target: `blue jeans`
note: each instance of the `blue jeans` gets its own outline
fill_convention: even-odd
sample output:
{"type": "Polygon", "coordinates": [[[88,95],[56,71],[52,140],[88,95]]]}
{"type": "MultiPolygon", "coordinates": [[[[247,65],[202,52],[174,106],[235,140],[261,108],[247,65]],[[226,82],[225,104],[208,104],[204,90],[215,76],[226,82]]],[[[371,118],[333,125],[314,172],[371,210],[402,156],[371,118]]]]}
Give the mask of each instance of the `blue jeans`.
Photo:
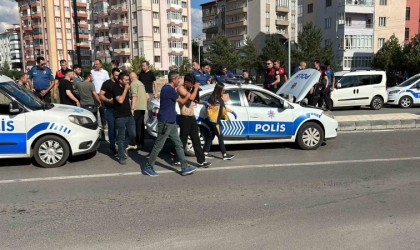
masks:
{"type": "Polygon", "coordinates": [[[135,140],[136,130],[134,117],[132,116],[128,116],[130,117],[124,117],[116,118],[115,120],[115,124],[117,132],[118,157],[119,155],[120,159],[122,159],[126,158],[125,152],[126,130],[128,133],[129,140],[128,140],[130,145],[136,145],[135,140]]]}
{"type": "Polygon", "coordinates": [[[110,147],[111,150],[116,149],[116,145],[115,147],[116,141],[116,134],[115,119],[114,110],[112,109],[107,108],[106,110],[105,108],[105,116],[108,126],[108,135],[109,139],[110,147]]]}

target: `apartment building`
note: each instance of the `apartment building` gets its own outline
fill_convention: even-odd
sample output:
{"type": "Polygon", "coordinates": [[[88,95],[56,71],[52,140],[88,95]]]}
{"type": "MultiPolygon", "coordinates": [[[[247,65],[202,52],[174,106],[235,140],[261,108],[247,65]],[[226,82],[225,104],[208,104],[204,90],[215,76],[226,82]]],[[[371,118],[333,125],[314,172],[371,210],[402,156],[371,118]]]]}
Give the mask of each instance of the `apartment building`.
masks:
{"type": "Polygon", "coordinates": [[[331,44],[335,52],[335,56],[334,63],[337,69],[343,70],[358,69],[369,69],[374,55],[383,45],[386,40],[393,35],[397,36],[400,41],[404,41],[404,34],[406,6],[405,1],[395,0],[327,0],[322,1],[310,0],[299,0],[298,5],[298,31],[301,31],[304,24],[308,22],[312,22],[320,28],[322,32],[324,40],[324,45],[331,44]]]}
{"type": "Polygon", "coordinates": [[[20,28],[19,24],[14,24],[13,27],[0,34],[0,66],[4,66],[4,63],[8,63],[11,69],[22,70],[21,42],[20,33],[20,28]]]}
{"type": "MultiPolygon", "coordinates": [[[[49,67],[54,71],[59,70],[59,61],[63,59],[68,61],[70,66],[77,62],[75,35],[72,0],[16,0],[19,6],[21,31],[23,52],[23,64],[26,69],[36,65],[36,56],[44,56],[49,67]]],[[[77,13],[79,28],[79,33],[81,52],[81,58],[82,66],[91,66],[90,32],[91,34],[89,21],[90,15],[89,4],[90,0],[77,0],[77,13]]]]}
{"type": "Polygon", "coordinates": [[[420,32],[420,0],[407,0],[406,12],[405,17],[406,22],[404,39],[405,37],[405,42],[408,42],[420,32]]]}
{"type": "Polygon", "coordinates": [[[190,2],[186,0],[108,0],[93,0],[94,10],[95,57],[105,60],[115,59],[124,65],[129,67],[130,59],[137,56],[143,56],[158,69],[165,71],[181,65],[184,59],[192,59],[191,44],[191,11],[190,2]]]}
{"type": "Polygon", "coordinates": [[[239,0],[223,0],[221,1],[214,1],[201,5],[203,14],[203,31],[206,35],[206,40],[204,44],[205,49],[212,44],[212,40],[216,34],[221,32],[225,34],[238,50],[242,47],[247,36],[252,38],[257,48],[261,50],[264,45],[267,34],[279,34],[285,42],[289,38],[293,41],[297,39],[297,0],[263,0],[259,1],[239,0]]]}

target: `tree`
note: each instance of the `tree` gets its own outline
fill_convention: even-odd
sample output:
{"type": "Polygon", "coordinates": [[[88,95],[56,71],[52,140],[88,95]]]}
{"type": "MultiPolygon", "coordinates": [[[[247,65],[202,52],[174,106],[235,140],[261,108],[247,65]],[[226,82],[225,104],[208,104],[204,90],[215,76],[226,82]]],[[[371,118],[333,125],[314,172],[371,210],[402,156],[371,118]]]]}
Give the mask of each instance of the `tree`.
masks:
{"type": "Polygon", "coordinates": [[[259,63],[257,59],[260,56],[251,38],[248,36],[245,41],[245,45],[241,49],[241,63],[242,68],[246,69],[251,72],[251,70],[258,70],[259,68],[259,63]]]}
{"type": "Polygon", "coordinates": [[[403,50],[404,56],[403,62],[404,61],[405,61],[404,66],[409,76],[411,76],[420,72],[420,34],[417,34],[409,43],[405,45],[403,50]]]}
{"type": "Polygon", "coordinates": [[[199,61],[202,62],[203,60],[203,47],[201,46],[199,46],[199,42],[197,40],[193,40],[192,43],[192,54],[193,60],[199,61]],[[198,52],[199,48],[200,50],[200,55],[198,52]],[[199,58],[199,54],[200,56],[200,61],[199,58]]]}
{"type": "Polygon", "coordinates": [[[111,63],[107,62],[103,62],[102,64],[102,68],[108,72],[110,75],[111,73],[111,63]]]}
{"type": "Polygon", "coordinates": [[[0,75],[4,75],[15,80],[19,79],[19,78],[22,73],[23,72],[17,71],[19,70],[13,69],[11,71],[9,63],[6,60],[0,67],[0,75]]]}
{"type": "Polygon", "coordinates": [[[263,48],[262,49],[262,53],[260,56],[261,62],[260,67],[265,68],[265,64],[267,60],[269,60],[280,61],[282,65],[283,64],[287,61],[287,50],[286,48],[281,41],[281,39],[280,35],[275,34],[271,35],[267,35],[265,43],[263,48]]]}
{"type": "Polygon", "coordinates": [[[144,56],[138,57],[140,56],[135,56],[134,58],[130,60],[131,68],[130,66],[129,71],[135,72],[135,73],[139,74],[141,72],[142,68],[142,62],[145,61],[145,57],[144,56]]]}
{"type": "Polygon", "coordinates": [[[401,77],[404,70],[403,62],[404,64],[404,58],[402,48],[398,39],[394,34],[384,44],[380,50],[376,54],[373,59],[372,63],[372,67],[376,69],[380,69],[386,71],[388,80],[389,82],[394,83],[401,82],[401,77]]]}
{"type": "Polygon", "coordinates": [[[206,52],[206,57],[210,62],[213,68],[217,68],[219,66],[223,65],[229,68],[237,68],[240,62],[238,53],[232,43],[228,39],[225,35],[221,34],[217,34],[214,39],[214,42],[207,53],[206,52]]]}
{"type": "Polygon", "coordinates": [[[179,70],[180,75],[184,76],[186,74],[192,71],[192,64],[188,58],[184,58],[183,63],[182,61],[182,65],[180,65],[179,70]]]}
{"type": "Polygon", "coordinates": [[[317,59],[322,62],[326,61],[330,61],[333,59],[334,55],[331,44],[324,47],[322,45],[323,39],[321,29],[315,26],[312,22],[308,22],[303,26],[302,30],[299,34],[298,42],[292,50],[293,65],[297,65],[301,61],[310,62],[317,59]]]}

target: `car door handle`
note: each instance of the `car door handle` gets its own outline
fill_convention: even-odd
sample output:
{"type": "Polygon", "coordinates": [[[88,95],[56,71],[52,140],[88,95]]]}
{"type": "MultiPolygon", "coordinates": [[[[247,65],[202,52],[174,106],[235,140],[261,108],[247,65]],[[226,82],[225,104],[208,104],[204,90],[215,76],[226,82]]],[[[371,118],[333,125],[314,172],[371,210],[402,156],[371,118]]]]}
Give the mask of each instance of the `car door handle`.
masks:
{"type": "Polygon", "coordinates": [[[357,89],[357,94],[359,94],[359,89],[357,89]]]}
{"type": "Polygon", "coordinates": [[[355,90],[354,88],[353,93],[356,94],[356,89],[355,90]]]}

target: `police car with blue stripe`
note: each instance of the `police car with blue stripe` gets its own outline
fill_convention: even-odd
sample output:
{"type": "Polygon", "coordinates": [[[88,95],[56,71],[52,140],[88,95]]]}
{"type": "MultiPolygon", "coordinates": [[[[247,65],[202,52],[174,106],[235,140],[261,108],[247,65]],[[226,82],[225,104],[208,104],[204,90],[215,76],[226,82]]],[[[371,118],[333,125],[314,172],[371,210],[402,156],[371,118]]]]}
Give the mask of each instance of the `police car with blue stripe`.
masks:
{"type": "Polygon", "coordinates": [[[96,151],[99,144],[99,130],[97,122],[93,114],[85,109],[72,106],[44,103],[31,92],[25,89],[20,87],[9,78],[4,76],[0,76],[0,159],[11,158],[26,158],[33,157],[38,165],[49,168],[62,166],[67,160],[70,155],[76,156],[96,151]]]}
{"type": "Polygon", "coordinates": [[[405,81],[399,85],[388,89],[388,104],[393,105],[397,105],[402,108],[409,108],[413,105],[420,104],[420,74],[418,74],[405,81]]]}
{"type": "MultiPolygon", "coordinates": [[[[320,109],[299,104],[317,81],[321,75],[318,71],[311,69],[307,69],[296,74],[286,83],[282,86],[276,94],[254,85],[235,85],[225,84],[226,105],[237,114],[237,120],[229,113],[230,118],[229,121],[222,121],[221,127],[225,140],[225,144],[279,143],[280,142],[296,142],[302,149],[313,150],[318,148],[325,140],[335,138],[337,134],[338,123],[334,118],[331,112],[320,109]],[[295,103],[291,103],[278,95],[292,95],[295,99],[295,103]]],[[[159,110],[159,103],[154,101],[151,114],[147,122],[147,128],[150,135],[156,137],[157,122],[156,117],[159,110]]],[[[207,112],[205,107],[201,105],[197,105],[195,112],[200,128],[201,135],[206,134],[208,127],[206,123],[207,112]]],[[[201,87],[200,94],[200,99],[204,101],[208,100],[214,89],[214,85],[206,85],[201,87]]],[[[192,144],[188,142],[186,148],[186,155],[194,155],[192,144]]],[[[217,139],[213,142],[217,145],[217,139]]]]}

